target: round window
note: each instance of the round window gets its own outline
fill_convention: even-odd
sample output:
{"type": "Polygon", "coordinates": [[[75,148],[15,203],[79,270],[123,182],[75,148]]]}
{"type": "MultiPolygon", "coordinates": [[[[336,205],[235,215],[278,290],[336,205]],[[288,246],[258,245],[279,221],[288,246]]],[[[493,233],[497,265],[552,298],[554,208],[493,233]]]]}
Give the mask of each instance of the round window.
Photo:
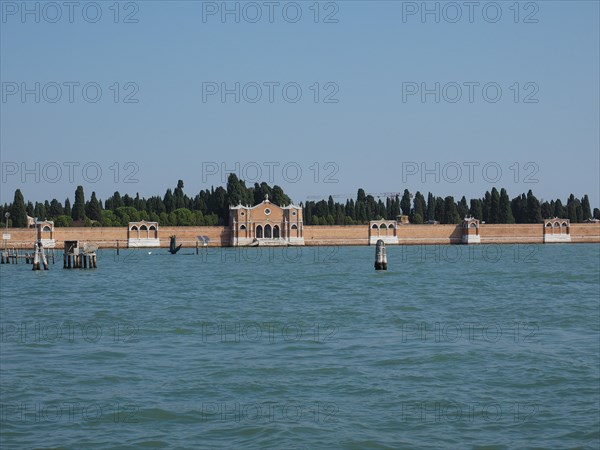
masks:
{"type": "Polygon", "coordinates": [[[267,207],[264,211],[264,212],[266,215],[270,215],[271,214],[271,210],[268,208],[267,207]]]}
{"type": "Polygon", "coordinates": [[[296,212],[294,210],[292,213],[293,216],[296,216],[296,212]]]}
{"type": "Polygon", "coordinates": [[[240,215],[243,216],[245,215],[245,212],[241,212],[240,215]]]}

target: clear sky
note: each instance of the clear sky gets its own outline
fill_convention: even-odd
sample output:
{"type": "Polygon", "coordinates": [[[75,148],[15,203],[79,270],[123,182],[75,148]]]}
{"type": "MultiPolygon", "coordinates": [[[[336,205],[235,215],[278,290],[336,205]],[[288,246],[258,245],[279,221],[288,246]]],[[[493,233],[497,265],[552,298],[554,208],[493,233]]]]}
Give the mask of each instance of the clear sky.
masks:
{"type": "Polygon", "coordinates": [[[361,186],[368,192],[432,191],[435,195],[480,196],[493,186],[506,187],[511,197],[531,189],[543,200],[589,193],[592,207],[600,206],[599,1],[455,2],[347,1],[333,2],[212,2],[190,1],[90,2],[3,2],[0,37],[2,94],[0,128],[2,175],[0,202],[11,202],[16,188],[21,189],[27,201],[73,198],[76,185],[83,184],[87,199],[93,189],[102,200],[118,189],[122,194],[161,195],[183,178],[187,195],[221,184],[226,169],[254,182],[260,168],[263,181],[280,185],[297,203],[315,195],[351,194],[361,186]]]}

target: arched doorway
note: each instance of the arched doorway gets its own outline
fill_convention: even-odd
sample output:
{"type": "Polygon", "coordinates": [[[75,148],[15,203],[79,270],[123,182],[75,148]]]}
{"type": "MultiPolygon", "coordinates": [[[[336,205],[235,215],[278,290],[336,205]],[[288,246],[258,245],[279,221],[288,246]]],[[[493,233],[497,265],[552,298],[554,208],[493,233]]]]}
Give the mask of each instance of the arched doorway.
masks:
{"type": "Polygon", "coordinates": [[[280,238],[280,230],[278,225],[274,225],[273,230],[273,238],[280,238]]]}
{"type": "Polygon", "coordinates": [[[258,225],[256,228],[256,238],[262,238],[263,236],[263,229],[261,225],[258,225]]]}
{"type": "Polygon", "coordinates": [[[272,228],[271,226],[267,224],[265,227],[264,232],[265,238],[271,238],[272,236],[272,228]]]}

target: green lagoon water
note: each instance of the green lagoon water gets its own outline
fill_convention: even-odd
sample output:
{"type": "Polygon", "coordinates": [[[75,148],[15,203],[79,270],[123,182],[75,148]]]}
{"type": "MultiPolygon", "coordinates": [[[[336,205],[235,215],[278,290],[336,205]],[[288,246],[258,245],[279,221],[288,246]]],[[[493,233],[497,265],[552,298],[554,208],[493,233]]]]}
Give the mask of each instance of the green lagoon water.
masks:
{"type": "Polygon", "coordinates": [[[108,449],[113,448],[377,448],[600,448],[600,245],[547,245],[388,247],[389,271],[377,273],[373,270],[374,248],[213,249],[199,257],[186,248],[173,257],[163,249],[123,251],[117,259],[113,250],[100,251],[97,270],[62,270],[62,258],[47,272],[34,272],[26,265],[1,265],[0,442],[1,449],[38,448],[108,449]]]}

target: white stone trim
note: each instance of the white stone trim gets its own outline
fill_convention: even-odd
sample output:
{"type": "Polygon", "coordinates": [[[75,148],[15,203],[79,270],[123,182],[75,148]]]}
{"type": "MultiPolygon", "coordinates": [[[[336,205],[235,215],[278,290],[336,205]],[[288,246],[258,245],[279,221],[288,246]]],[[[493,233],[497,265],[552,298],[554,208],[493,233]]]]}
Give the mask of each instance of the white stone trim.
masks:
{"type": "Polygon", "coordinates": [[[567,242],[571,242],[571,235],[569,234],[545,234],[544,237],[544,243],[556,243],[567,242]]]}
{"type": "Polygon", "coordinates": [[[477,244],[481,243],[481,236],[477,234],[473,235],[465,234],[466,235],[462,235],[462,242],[465,244],[477,244]]]}
{"type": "Polygon", "coordinates": [[[369,244],[372,245],[376,245],[376,244],[378,240],[382,240],[385,244],[398,244],[399,242],[398,237],[396,236],[370,236],[369,239],[369,244]]]}
{"type": "Polygon", "coordinates": [[[149,247],[160,247],[160,239],[156,238],[132,238],[128,239],[128,246],[131,247],[138,247],[142,248],[149,247]]]}

